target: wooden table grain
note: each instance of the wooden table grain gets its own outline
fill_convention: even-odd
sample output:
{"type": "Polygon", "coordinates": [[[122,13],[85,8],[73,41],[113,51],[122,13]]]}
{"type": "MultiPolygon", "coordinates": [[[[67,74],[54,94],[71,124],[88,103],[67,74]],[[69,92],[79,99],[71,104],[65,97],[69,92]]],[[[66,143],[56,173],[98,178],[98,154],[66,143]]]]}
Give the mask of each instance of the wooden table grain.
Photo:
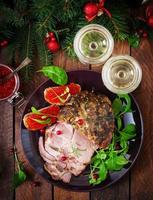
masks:
{"type": "MultiPolygon", "coordinates": [[[[104,190],[84,193],[86,192],[79,193],[68,191],[53,186],[37,174],[35,172],[30,165],[24,154],[21,142],[20,127],[21,115],[24,105],[18,109],[14,108],[6,102],[0,102],[0,165],[3,169],[3,172],[0,177],[0,200],[153,200],[153,127],[153,114],[152,110],[153,106],[153,57],[153,45],[145,38],[141,43],[139,48],[137,49],[130,48],[126,42],[116,42],[113,55],[126,54],[133,56],[139,61],[142,67],[143,77],[140,87],[133,93],[141,109],[144,122],[144,142],[139,156],[135,164],[129,173],[125,175],[122,179],[110,187],[104,190]],[[9,151],[15,143],[18,151],[19,159],[23,161],[26,169],[27,173],[31,175],[31,179],[41,183],[39,187],[35,187],[29,179],[14,191],[12,187],[12,178],[16,168],[13,156],[9,151]]],[[[63,67],[68,71],[72,70],[85,69],[101,72],[101,66],[83,65],[79,61],[68,58],[63,52],[60,52],[54,56],[53,64],[63,67]]],[[[21,90],[25,97],[25,102],[27,101],[32,91],[41,83],[46,79],[42,75],[34,74],[34,79],[25,84],[21,79],[21,90]]],[[[3,61],[1,58],[0,63],[5,63],[5,57],[3,61]]]]}

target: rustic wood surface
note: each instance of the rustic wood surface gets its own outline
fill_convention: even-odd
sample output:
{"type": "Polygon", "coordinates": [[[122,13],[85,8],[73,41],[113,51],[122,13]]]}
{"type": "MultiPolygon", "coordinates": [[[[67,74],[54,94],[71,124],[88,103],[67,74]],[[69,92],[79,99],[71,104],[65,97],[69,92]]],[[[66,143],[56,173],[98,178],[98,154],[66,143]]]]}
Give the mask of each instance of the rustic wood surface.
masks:
{"type": "MultiPolygon", "coordinates": [[[[118,182],[109,188],[108,188],[103,191],[99,191],[87,193],[80,193],[67,191],[53,186],[47,182],[34,171],[30,165],[24,154],[21,142],[20,131],[20,127],[21,115],[24,105],[18,109],[14,109],[6,102],[0,102],[0,166],[4,167],[0,179],[0,200],[153,200],[153,175],[152,177],[153,170],[153,144],[152,146],[153,138],[153,114],[152,110],[153,88],[153,69],[152,65],[153,61],[153,46],[145,38],[141,43],[140,48],[131,50],[127,43],[116,42],[113,55],[124,54],[129,54],[136,58],[141,64],[143,72],[143,79],[141,85],[134,93],[134,95],[140,106],[143,115],[144,123],[144,143],[140,155],[137,160],[131,171],[127,174],[118,182]],[[18,151],[19,159],[23,161],[27,172],[31,176],[31,180],[27,181],[15,190],[12,187],[12,178],[15,171],[15,165],[13,155],[9,152],[15,142],[18,151]],[[33,183],[34,181],[40,183],[40,187],[35,187],[33,183]]],[[[54,56],[54,64],[61,66],[67,70],[67,71],[81,69],[85,69],[94,70],[100,72],[102,67],[100,66],[90,66],[81,64],[80,62],[69,58],[62,52],[61,52],[54,56]]],[[[27,101],[30,93],[46,79],[42,76],[35,73],[34,79],[27,83],[22,82],[20,90],[24,93],[25,98],[25,102],[27,101]]],[[[0,63],[6,63],[5,60],[0,59],[0,63]]]]}

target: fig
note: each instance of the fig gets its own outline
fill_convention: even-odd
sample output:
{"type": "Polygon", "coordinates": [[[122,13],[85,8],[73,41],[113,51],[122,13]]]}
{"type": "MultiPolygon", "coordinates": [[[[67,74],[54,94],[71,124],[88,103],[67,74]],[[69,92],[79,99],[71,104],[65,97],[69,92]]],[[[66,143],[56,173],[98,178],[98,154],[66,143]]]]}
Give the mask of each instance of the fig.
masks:
{"type": "Polygon", "coordinates": [[[45,89],[44,94],[44,98],[48,103],[58,105],[64,105],[69,99],[71,95],[75,95],[79,93],[81,90],[81,89],[80,85],[73,83],[68,84],[70,85],[55,87],[50,87],[45,89]]]}
{"type": "Polygon", "coordinates": [[[23,119],[23,122],[26,128],[31,131],[34,131],[42,129],[47,126],[52,124],[56,122],[58,113],[59,113],[60,108],[59,107],[55,105],[51,105],[51,106],[46,107],[39,110],[38,110],[33,107],[32,112],[26,114],[23,119]]]}

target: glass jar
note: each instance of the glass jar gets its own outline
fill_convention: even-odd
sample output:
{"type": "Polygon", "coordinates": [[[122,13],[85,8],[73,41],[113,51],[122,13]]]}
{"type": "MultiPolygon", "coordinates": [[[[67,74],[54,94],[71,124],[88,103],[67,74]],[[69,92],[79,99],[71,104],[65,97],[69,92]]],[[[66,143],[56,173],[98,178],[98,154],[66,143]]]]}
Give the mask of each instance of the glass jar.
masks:
{"type": "MultiPolygon", "coordinates": [[[[24,99],[23,95],[19,92],[18,92],[20,84],[20,82],[19,77],[17,73],[15,73],[14,76],[5,82],[4,83],[0,83],[0,102],[3,101],[7,101],[14,106],[17,105],[18,105],[22,103],[24,99]]],[[[0,64],[0,76],[2,77],[8,74],[9,73],[13,72],[13,69],[6,65],[2,64],[0,64]],[[3,73],[8,73],[6,74],[3,73]]]]}
{"type": "Polygon", "coordinates": [[[111,55],[114,48],[114,41],[112,36],[110,32],[104,27],[100,25],[96,24],[92,24],[85,26],[77,32],[77,33],[74,39],[74,50],[76,54],[80,61],[81,62],[85,64],[101,64],[105,62],[111,55]]]}
{"type": "Polygon", "coordinates": [[[107,89],[114,93],[118,94],[122,94],[129,93],[133,91],[137,88],[141,81],[142,77],[142,71],[140,66],[138,62],[132,57],[128,55],[119,55],[117,56],[111,57],[104,65],[102,69],[102,79],[107,89]]]}

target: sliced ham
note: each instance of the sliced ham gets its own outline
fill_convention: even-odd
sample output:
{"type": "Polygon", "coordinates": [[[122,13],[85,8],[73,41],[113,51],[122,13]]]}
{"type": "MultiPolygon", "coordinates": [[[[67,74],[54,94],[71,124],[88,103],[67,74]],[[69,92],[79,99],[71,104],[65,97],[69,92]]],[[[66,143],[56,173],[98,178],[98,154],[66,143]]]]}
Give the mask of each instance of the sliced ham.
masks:
{"type": "Polygon", "coordinates": [[[86,167],[90,162],[91,158],[94,153],[94,152],[98,147],[92,142],[84,135],[80,134],[76,129],[75,131],[71,125],[64,122],[62,123],[58,122],[58,123],[46,129],[45,140],[43,145],[43,141],[42,137],[40,137],[39,142],[39,148],[40,154],[44,160],[45,162],[44,167],[52,177],[53,179],[57,180],[61,180],[66,183],[70,181],[71,177],[72,174],[76,176],[78,176],[86,167]]]}

